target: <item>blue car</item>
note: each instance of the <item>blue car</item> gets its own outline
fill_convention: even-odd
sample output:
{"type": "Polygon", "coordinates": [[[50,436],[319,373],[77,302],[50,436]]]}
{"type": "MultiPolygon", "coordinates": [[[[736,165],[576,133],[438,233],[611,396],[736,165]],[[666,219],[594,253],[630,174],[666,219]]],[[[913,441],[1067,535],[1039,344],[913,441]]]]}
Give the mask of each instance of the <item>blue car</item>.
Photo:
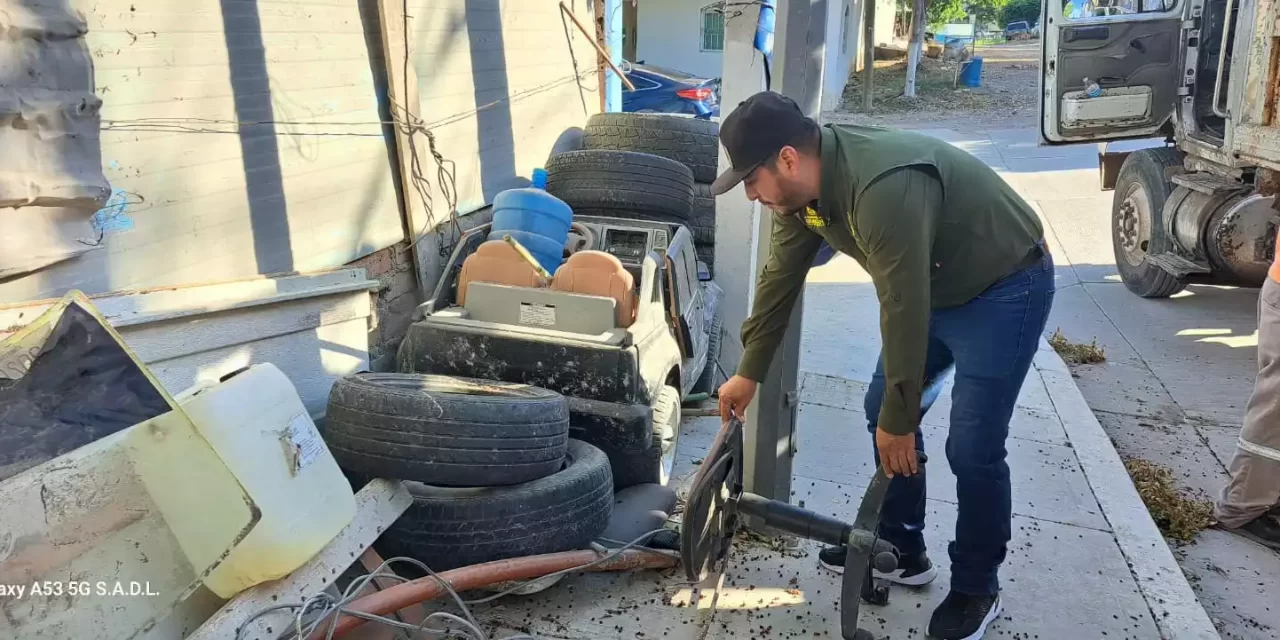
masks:
{"type": "Polygon", "coordinates": [[[654,65],[624,62],[622,70],[635,87],[635,91],[630,91],[623,87],[623,112],[686,114],[701,118],[719,116],[720,79],[699,78],[683,72],[654,65]]]}

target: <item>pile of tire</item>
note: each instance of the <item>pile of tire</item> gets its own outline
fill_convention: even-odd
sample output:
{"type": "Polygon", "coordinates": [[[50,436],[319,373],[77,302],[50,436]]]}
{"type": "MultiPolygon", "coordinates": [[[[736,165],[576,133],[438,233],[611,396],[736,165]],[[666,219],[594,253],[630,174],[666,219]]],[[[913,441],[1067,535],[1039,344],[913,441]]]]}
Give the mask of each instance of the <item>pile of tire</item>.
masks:
{"type": "Polygon", "coordinates": [[[591,117],[583,131],[580,149],[553,155],[547,162],[548,191],[568,203],[577,215],[594,215],[653,220],[683,224],[693,233],[699,259],[710,267],[714,266],[715,218],[715,199],[709,188],[717,173],[719,149],[718,138],[719,124],[713,121],[673,115],[633,113],[601,113],[591,117]]]}
{"type": "Polygon", "coordinates": [[[358,373],[339,379],[331,390],[322,434],[335,459],[357,488],[373,477],[404,480],[415,503],[381,537],[377,545],[385,557],[410,556],[439,571],[498,560],[585,548],[607,528],[613,505],[613,478],[607,455],[591,445],[569,438],[569,411],[566,399],[553,391],[525,385],[428,374],[358,373]]]}

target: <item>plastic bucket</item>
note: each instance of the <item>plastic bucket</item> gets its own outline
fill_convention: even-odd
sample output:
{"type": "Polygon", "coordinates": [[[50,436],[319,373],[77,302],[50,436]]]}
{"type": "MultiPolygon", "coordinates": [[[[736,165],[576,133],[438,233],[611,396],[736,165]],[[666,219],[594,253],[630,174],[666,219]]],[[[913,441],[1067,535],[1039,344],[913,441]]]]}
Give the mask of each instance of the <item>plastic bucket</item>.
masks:
{"type": "Polygon", "coordinates": [[[962,65],[959,76],[959,84],[962,86],[975,88],[980,86],[983,61],[982,57],[975,57],[962,65]]]}

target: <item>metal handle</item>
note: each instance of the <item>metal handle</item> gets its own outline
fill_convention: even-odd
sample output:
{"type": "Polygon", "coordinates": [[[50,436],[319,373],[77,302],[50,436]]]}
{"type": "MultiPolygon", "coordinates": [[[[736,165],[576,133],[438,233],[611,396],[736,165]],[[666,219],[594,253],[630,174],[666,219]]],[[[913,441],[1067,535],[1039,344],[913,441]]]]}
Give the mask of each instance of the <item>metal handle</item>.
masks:
{"type": "Polygon", "coordinates": [[[1228,113],[1220,107],[1220,97],[1224,82],[1224,75],[1226,59],[1226,53],[1229,42],[1229,36],[1233,28],[1232,16],[1235,0],[1227,0],[1224,15],[1224,25],[1219,55],[1213,95],[1212,110],[1214,114],[1225,119],[1229,117],[1228,113]]]}

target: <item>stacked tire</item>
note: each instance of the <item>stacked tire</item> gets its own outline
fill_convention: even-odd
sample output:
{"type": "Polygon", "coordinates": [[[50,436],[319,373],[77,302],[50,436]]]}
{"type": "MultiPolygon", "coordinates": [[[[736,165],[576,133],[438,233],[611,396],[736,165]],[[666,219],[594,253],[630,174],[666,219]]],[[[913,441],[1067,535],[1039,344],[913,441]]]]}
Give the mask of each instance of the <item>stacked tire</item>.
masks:
{"type": "Polygon", "coordinates": [[[498,560],[584,548],[604,531],[612,514],[613,477],[607,456],[591,445],[569,438],[569,411],[565,397],[545,389],[493,381],[424,374],[362,373],[340,378],[331,391],[322,433],[338,464],[357,485],[372,477],[403,479],[415,503],[379,539],[383,555],[412,557],[438,571],[498,560]]]}
{"type": "Polygon", "coordinates": [[[582,149],[555,155],[548,161],[548,191],[570,204],[576,214],[636,218],[678,223],[687,226],[693,235],[699,259],[712,268],[714,260],[715,219],[715,199],[709,188],[717,175],[719,147],[717,122],[672,115],[631,113],[602,113],[590,117],[581,137],[582,149]]]}

